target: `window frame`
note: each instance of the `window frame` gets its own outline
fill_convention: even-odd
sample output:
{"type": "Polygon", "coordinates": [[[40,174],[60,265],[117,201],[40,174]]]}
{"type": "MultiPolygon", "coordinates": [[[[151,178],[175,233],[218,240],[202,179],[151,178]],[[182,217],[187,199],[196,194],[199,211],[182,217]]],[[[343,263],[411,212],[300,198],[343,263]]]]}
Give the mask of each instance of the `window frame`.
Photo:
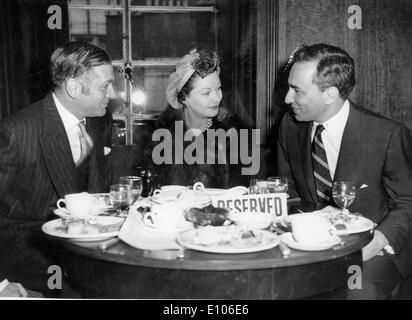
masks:
{"type": "MultiPolygon", "coordinates": [[[[68,1],[69,19],[70,24],[70,10],[76,9],[79,10],[93,10],[120,11],[122,14],[122,46],[123,60],[112,60],[113,66],[123,70],[125,65],[138,68],[153,67],[174,66],[180,60],[175,58],[158,60],[132,60],[132,41],[131,18],[132,13],[136,12],[141,13],[189,13],[193,12],[200,13],[214,13],[214,19],[215,29],[217,33],[216,24],[216,16],[217,10],[215,1],[215,6],[143,6],[131,5],[131,0],[123,0],[123,5],[70,4],[68,1]]],[[[133,145],[133,123],[141,121],[146,121],[154,118],[144,114],[135,114],[131,112],[132,108],[131,101],[132,86],[129,80],[124,78],[125,95],[124,106],[124,113],[113,115],[113,119],[117,121],[124,121],[126,130],[125,145],[133,145]]],[[[215,34],[215,48],[217,48],[217,34],[215,34]]],[[[69,29],[69,38],[72,36],[70,28],[69,29]]]]}

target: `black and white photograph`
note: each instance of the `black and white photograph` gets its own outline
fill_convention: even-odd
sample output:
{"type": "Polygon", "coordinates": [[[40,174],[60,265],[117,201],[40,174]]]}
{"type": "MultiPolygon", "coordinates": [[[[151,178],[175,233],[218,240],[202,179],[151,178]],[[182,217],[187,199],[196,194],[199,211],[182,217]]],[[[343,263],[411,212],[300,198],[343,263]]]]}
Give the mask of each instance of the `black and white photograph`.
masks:
{"type": "Polygon", "coordinates": [[[264,301],[285,300],[412,300],[412,0],[1,0],[0,5],[0,300],[39,301],[137,300],[154,302],[149,312],[155,319],[182,318],[255,318],[264,301]]]}

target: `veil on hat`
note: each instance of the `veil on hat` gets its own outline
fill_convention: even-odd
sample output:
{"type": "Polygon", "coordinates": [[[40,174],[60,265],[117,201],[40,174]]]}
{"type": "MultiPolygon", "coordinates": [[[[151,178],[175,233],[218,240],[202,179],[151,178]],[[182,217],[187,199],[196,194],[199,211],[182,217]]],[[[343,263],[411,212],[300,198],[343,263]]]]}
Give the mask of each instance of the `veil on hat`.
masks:
{"type": "Polygon", "coordinates": [[[181,109],[181,105],[178,101],[177,96],[178,94],[195,71],[192,65],[192,63],[200,57],[196,49],[192,49],[190,53],[184,56],[176,65],[176,70],[170,75],[169,79],[169,83],[166,89],[166,94],[167,100],[172,107],[176,109],[181,109]]]}

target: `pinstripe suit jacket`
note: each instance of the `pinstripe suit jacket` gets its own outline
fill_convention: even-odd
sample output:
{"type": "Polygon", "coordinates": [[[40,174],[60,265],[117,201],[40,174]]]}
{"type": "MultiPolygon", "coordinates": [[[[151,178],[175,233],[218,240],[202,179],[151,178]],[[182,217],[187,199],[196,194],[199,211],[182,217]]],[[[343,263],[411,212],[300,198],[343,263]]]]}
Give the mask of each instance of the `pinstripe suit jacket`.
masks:
{"type": "MultiPolygon", "coordinates": [[[[354,203],[348,208],[353,212],[359,212],[378,224],[377,229],[383,233],[396,252],[395,263],[402,274],[406,275],[412,268],[412,229],[411,225],[412,213],[412,140],[409,130],[402,125],[391,120],[387,119],[351,103],[348,120],[343,135],[335,174],[334,181],[353,181],[359,186],[364,184],[369,186],[358,190],[354,203]]],[[[281,125],[278,144],[278,159],[279,173],[288,177],[290,184],[290,192],[292,196],[300,196],[306,203],[316,203],[317,199],[311,159],[311,134],[312,122],[295,122],[290,114],[286,114],[281,125]]]]}
{"type": "MultiPolygon", "coordinates": [[[[50,92],[45,98],[3,120],[0,124],[0,273],[5,272],[31,255],[38,253],[37,240],[42,237],[40,227],[47,220],[53,216],[50,212],[49,207],[66,194],[79,192],[87,190],[81,190],[79,178],[72,155],[67,135],[60,117],[50,92]]],[[[108,160],[104,154],[104,147],[109,145],[111,133],[111,116],[108,111],[104,117],[92,118],[87,118],[87,130],[94,142],[94,146],[88,159],[88,192],[107,192],[110,177],[108,160]]]]}

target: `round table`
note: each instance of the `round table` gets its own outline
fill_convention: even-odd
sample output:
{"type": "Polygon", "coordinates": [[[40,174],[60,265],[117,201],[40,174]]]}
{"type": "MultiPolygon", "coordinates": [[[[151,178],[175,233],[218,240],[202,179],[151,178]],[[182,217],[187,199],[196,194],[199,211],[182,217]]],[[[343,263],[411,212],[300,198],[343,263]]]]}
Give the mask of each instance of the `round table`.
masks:
{"type": "Polygon", "coordinates": [[[185,299],[288,299],[305,298],[346,287],[348,279],[352,274],[347,269],[352,265],[362,266],[361,250],[372,238],[371,231],[342,237],[345,243],[328,250],[307,252],[292,249],[289,258],[283,258],[279,247],[255,253],[229,254],[208,253],[191,250],[186,250],[183,260],[177,257],[178,250],[145,251],[132,247],[121,241],[106,249],[101,249],[98,242],[75,242],[65,239],[52,238],[63,249],[61,257],[61,264],[70,282],[84,297],[91,298],[185,299]]]}

